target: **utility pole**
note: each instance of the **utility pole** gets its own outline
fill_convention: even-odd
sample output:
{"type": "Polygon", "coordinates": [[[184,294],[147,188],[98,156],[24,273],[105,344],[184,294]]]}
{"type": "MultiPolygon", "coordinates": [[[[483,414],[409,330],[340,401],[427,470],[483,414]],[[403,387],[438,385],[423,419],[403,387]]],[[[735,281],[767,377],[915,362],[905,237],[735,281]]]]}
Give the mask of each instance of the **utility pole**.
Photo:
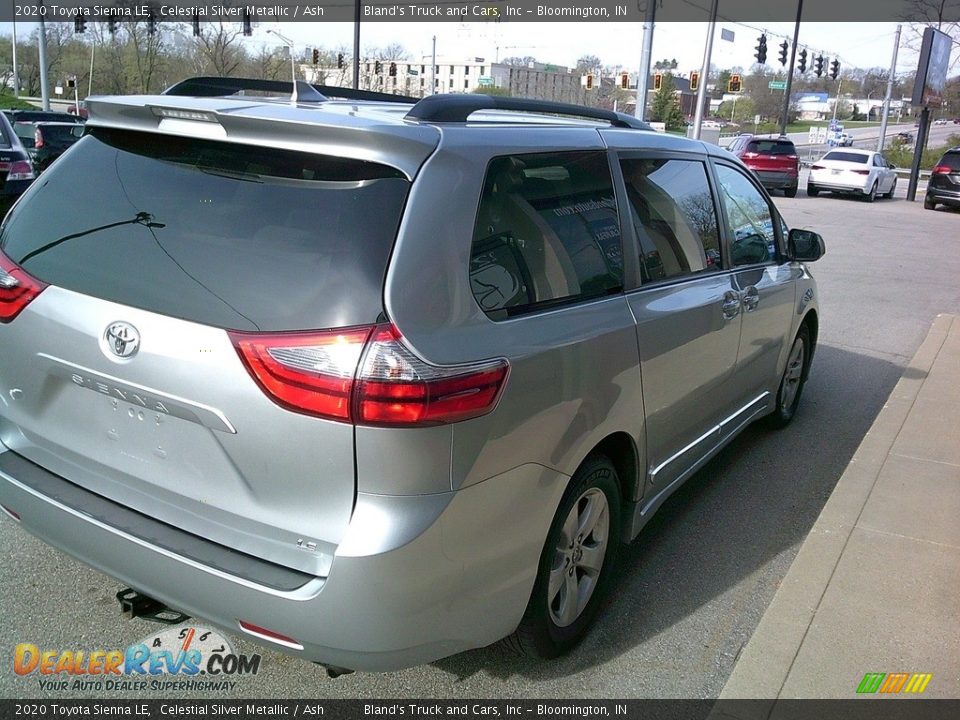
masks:
{"type": "Polygon", "coordinates": [[[646,15],[643,25],[641,60],[637,83],[635,115],[639,120],[644,120],[646,107],[646,102],[650,72],[652,47],[657,0],[647,0],[646,15]]]}
{"type": "Polygon", "coordinates": [[[838,80],[838,85],[837,92],[833,109],[832,119],[836,121],[837,112],[838,104],[839,106],[840,93],[842,86],[842,75],[838,80]]]}
{"type": "Polygon", "coordinates": [[[19,98],[19,94],[20,86],[18,69],[17,56],[16,20],[14,19],[12,23],[13,28],[12,51],[14,93],[15,97],[19,98]]]}
{"type": "Polygon", "coordinates": [[[436,73],[437,69],[436,60],[436,34],[432,38],[432,53],[431,76],[431,95],[436,94],[437,86],[436,73]]]}
{"type": "Polygon", "coordinates": [[[362,8],[362,0],[355,0],[355,13],[354,32],[353,55],[353,87],[356,91],[360,89],[359,82],[360,46],[360,28],[362,8]]]}
{"type": "Polygon", "coordinates": [[[711,10],[704,56],[701,72],[701,77],[703,80],[699,85],[697,95],[697,102],[693,130],[693,139],[699,139],[703,117],[703,108],[710,62],[712,51],[713,37],[715,33],[715,28],[718,11],[718,0],[712,0],[711,10]]]}
{"type": "MultiPolygon", "coordinates": [[[[40,29],[38,51],[39,56],[42,109],[46,111],[50,111],[50,103],[47,73],[46,48],[46,40],[45,23],[42,14],[39,21],[40,29]]],[[[43,4],[41,0],[40,7],[42,8],[43,4]]]]}
{"type": "Polygon", "coordinates": [[[882,112],[882,116],[877,147],[877,152],[881,152],[885,144],[885,138],[895,74],[899,44],[901,35],[902,25],[898,23],[890,70],[882,112]]]}
{"type": "Polygon", "coordinates": [[[789,106],[792,83],[792,78],[797,48],[802,9],[803,0],[798,0],[797,14],[796,18],[794,34],[789,63],[787,71],[785,92],[784,95],[784,103],[780,126],[780,136],[786,135],[786,129],[788,120],[789,106]]]}

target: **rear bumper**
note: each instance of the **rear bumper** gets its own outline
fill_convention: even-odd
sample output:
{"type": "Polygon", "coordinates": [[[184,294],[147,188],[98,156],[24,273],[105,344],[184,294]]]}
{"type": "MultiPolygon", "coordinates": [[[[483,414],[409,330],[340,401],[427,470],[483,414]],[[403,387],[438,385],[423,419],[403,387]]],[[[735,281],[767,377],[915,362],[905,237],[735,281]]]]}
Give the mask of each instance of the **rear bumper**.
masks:
{"type": "Polygon", "coordinates": [[[269,647],[313,661],[359,670],[383,671],[412,666],[493,642],[515,629],[529,600],[544,539],[568,478],[538,465],[526,465],[457,492],[420,496],[359,495],[350,527],[326,578],[313,577],[248,558],[258,568],[208,560],[239,553],[191,536],[201,551],[166,547],[169,527],[142,515],[137,526],[121,521],[113,503],[83,490],[34,464],[6,461],[0,470],[0,504],[16,513],[24,530],[141,592],[230,633],[239,634],[240,619],[295,639],[303,648],[269,647]]]}
{"type": "Polygon", "coordinates": [[[784,171],[754,170],[756,174],[765,188],[773,190],[798,187],[798,174],[795,172],[784,171]]]}
{"type": "Polygon", "coordinates": [[[928,186],[926,193],[926,199],[947,205],[956,206],[960,206],[960,189],[956,190],[928,186]]]}

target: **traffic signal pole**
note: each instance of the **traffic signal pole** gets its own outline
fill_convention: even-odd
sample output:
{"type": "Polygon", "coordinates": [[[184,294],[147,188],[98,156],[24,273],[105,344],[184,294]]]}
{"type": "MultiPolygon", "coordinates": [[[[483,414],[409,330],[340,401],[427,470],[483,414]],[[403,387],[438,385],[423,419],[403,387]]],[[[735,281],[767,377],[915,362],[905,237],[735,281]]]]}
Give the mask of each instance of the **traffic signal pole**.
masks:
{"type": "Polygon", "coordinates": [[[786,135],[786,130],[788,118],[793,72],[798,42],[799,31],[801,19],[803,0],[798,0],[798,6],[794,34],[786,80],[783,110],[780,125],[780,135],[786,135]]]}
{"type": "Polygon", "coordinates": [[[637,82],[635,116],[640,120],[644,120],[645,116],[651,61],[652,46],[657,0],[647,0],[646,16],[643,26],[643,32],[641,56],[641,60],[637,82]]]}
{"type": "Polygon", "coordinates": [[[362,8],[362,0],[355,0],[355,13],[353,47],[353,87],[356,91],[360,89],[359,79],[360,73],[360,28],[362,8]]]}
{"type": "Polygon", "coordinates": [[[712,47],[718,9],[718,0],[712,0],[712,3],[705,50],[701,73],[702,82],[700,82],[696,98],[697,105],[696,105],[693,129],[693,138],[699,140],[700,136],[703,117],[703,108],[710,62],[712,53],[712,47]]]}

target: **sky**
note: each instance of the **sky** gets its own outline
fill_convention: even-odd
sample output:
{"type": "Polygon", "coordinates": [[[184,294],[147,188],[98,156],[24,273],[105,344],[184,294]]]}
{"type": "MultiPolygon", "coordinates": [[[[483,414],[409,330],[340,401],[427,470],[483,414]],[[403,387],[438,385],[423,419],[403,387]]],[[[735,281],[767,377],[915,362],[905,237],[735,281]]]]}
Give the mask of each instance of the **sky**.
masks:
{"type": "MultiPolygon", "coordinates": [[[[540,61],[571,67],[583,55],[597,55],[603,63],[634,72],[640,65],[642,23],[573,23],[465,23],[369,22],[361,24],[361,45],[364,49],[398,43],[406,47],[415,58],[431,56],[432,38],[436,36],[438,58],[455,61],[481,57],[489,61],[512,56],[532,56],[540,61]]],[[[808,48],[811,57],[822,52],[827,62],[838,57],[843,68],[890,68],[897,23],[810,23],[801,23],[799,45],[808,48]]],[[[792,40],[794,23],[722,23],[717,24],[711,63],[722,69],[735,67],[750,68],[759,34],[767,32],[768,65],[779,70],[779,44],[785,39],[792,40]],[[721,39],[721,28],[734,32],[733,43],[721,39]]],[[[331,49],[342,47],[351,53],[353,45],[353,23],[313,22],[280,23],[262,22],[255,26],[254,35],[244,41],[252,45],[279,44],[276,36],[265,32],[272,27],[292,40],[298,51],[316,46],[331,49]]],[[[675,58],[678,62],[677,74],[686,75],[702,65],[708,23],[657,23],[655,26],[652,61],[675,58]]],[[[916,71],[917,53],[903,47],[909,31],[905,25],[898,58],[898,73],[916,71]]],[[[29,23],[17,23],[18,36],[26,36],[37,27],[29,23]]],[[[11,35],[12,23],[0,23],[0,34],[11,35]]]]}

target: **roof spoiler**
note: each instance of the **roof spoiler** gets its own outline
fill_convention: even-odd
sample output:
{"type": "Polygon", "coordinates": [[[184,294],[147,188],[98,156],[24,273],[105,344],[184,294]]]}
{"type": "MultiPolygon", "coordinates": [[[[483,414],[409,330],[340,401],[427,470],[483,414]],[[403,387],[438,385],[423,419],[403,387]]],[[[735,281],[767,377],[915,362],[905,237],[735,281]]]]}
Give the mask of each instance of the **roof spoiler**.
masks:
{"type": "Polygon", "coordinates": [[[291,81],[205,76],[199,76],[180,81],[164,91],[163,95],[202,97],[230,96],[245,91],[273,92],[290,97],[291,101],[303,103],[318,103],[325,102],[332,98],[414,104],[419,99],[407,96],[324,85],[316,85],[298,80],[295,85],[291,81]]]}

